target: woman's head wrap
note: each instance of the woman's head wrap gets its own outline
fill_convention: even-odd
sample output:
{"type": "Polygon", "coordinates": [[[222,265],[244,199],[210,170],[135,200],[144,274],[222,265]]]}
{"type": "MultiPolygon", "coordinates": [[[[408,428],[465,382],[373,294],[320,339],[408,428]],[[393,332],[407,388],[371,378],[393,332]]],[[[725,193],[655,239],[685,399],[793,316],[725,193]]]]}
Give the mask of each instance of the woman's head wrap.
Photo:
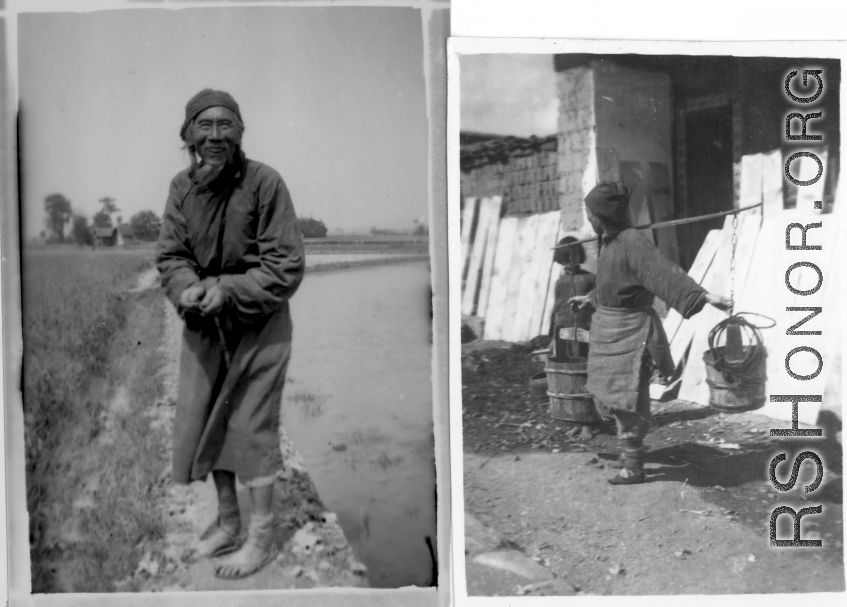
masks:
{"type": "Polygon", "coordinates": [[[610,221],[615,224],[624,224],[628,216],[628,208],[631,192],[621,181],[613,182],[601,182],[592,189],[585,198],[586,207],[596,216],[602,220],[610,221]]]}
{"type": "Polygon", "coordinates": [[[180,131],[180,138],[185,141],[188,127],[192,120],[200,113],[208,108],[217,106],[224,107],[232,111],[235,115],[240,123],[243,124],[243,120],[241,116],[239,106],[232,96],[227,92],[210,89],[204,89],[191,98],[186,106],[185,119],[180,131]]]}
{"type": "MultiPolygon", "coordinates": [[[[564,266],[570,266],[572,259],[575,266],[585,262],[586,258],[585,250],[581,243],[569,246],[555,249],[553,261],[564,266]]],[[[570,235],[561,239],[558,243],[559,246],[571,243],[578,242],[579,238],[570,235]]]]}

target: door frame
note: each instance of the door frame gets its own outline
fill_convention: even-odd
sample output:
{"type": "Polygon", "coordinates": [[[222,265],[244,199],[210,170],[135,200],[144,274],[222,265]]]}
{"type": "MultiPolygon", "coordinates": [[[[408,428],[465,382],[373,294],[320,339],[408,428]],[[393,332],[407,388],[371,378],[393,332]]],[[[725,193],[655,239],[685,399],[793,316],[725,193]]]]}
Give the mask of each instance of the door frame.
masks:
{"type": "Polygon", "coordinates": [[[732,118],[732,150],[733,172],[733,208],[738,208],[740,193],[741,169],[742,131],[741,109],[739,101],[726,94],[715,94],[717,95],[704,96],[687,99],[677,108],[674,127],[675,143],[674,163],[676,176],[676,192],[677,200],[681,203],[677,208],[688,209],[687,186],[687,177],[686,132],[685,128],[687,113],[695,111],[730,106],[732,118]]]}

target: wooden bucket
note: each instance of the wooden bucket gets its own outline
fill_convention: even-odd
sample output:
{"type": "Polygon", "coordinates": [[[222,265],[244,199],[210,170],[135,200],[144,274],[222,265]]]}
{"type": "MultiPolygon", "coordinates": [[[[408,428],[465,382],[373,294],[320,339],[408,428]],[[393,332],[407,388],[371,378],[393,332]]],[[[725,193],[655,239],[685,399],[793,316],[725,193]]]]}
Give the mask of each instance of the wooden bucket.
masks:
{"type": "MultiPolygon", "coordinates": [[[[708,349],[703,356],[707,374],[707,383],[710,389],[710,406],[717,410],[725,412],[740,412],[756,410],[762,408],[766,401],[766,369],[767,354],[763,352],[756,364],[747,369],[744,374],[737,378],[725,375],[714,367],[715,359],[708,349]]],[[[724,347],[714,348],[718,357],[723,355],[724,347]]],[[[743,350],[746,355],[752,346],[744,346],[743,350]]]]}
{"type": "Polygon", "coordinates": [[[579,358],[564,361],[548,360],[548,365],[545,369],[547,373],[548,383],[548,390],[547,394],[550,400],[550,414],[554,419],[571,422],[590,423],[600,421],[596,408],[590,395],[585,390],[587,379],[587,360],[583,358],[579,358]]]}
{"type": "Polygon", "coordinates": [[[550,411],[551,415],[554,419],[571,422],[591,423],[600,421],[601,419],[598,413],[591,397],[589,393],[575,394],[562,394],[547,392],[550,399],[550,411]]]}
{"type": "Polygon", "coordinates": [[[547,398],[548,386],[548,380],[546,372],[535,373],[529,380],[529,384],[532,396],[534,400],[544,400],[547,398]]]}
{"type": "Polygon", "coordinates": [[[561,394],[575,394],[584,393],[587,379],[587,361],[584,357],[567,360],[558,360],[552,359],[548,360],[545,369],[547,374],[548,386],[549,391],[561,394]]]}

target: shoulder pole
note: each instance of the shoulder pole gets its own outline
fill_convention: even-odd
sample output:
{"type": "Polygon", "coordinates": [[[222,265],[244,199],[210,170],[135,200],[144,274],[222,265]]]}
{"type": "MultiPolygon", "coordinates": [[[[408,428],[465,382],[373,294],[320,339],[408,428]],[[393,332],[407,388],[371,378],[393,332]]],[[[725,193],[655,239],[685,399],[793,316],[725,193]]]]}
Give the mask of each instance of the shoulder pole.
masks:
{"type": "MultiPolygon", "coordinates": [[[[730,215],[735,215],[741,212],[753,209],[762,206],[762,202],[757,204],[722,212],[693,217],[636,226],[633,228],[638,230],[653,229],[670,227],[718,218],[730,215]]],[[[553,247],[555,249],[563,248],[596,241],[597,236],[553,247]]]]}

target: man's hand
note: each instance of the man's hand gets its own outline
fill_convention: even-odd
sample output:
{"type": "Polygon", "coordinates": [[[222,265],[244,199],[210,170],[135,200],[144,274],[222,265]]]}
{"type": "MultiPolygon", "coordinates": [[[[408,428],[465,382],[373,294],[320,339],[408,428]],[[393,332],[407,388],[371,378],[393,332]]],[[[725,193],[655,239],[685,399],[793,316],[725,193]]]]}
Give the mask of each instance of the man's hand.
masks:
{"type": "Polygon", "coordinates": [[[579,310],[589,304],[589,295],[580,295],[572,297],[568,300],[568,304],[573,311],[579,310]]]}
{"type": "Polygon", "coordinates": [[[207,316],[218,314],[222,309],[224,302],[224,296],[223,292],[217,285],[213,285],[206,291],[205,295],[199,305],[200,312],[204,315],[207,316]]]}
{"type": "Polygon", "coordinates": [[[707,302],[720,310],[726,311],[733,307],[734,302],[730,299],[713,293],[707,293],[706,298],[707,302]]]}
{"type": "Polygon", "coordinates": [[[194,310],[198,308],[201,300],[206,293],[205,287],[201,284],[195,284],[185,289],[180,296],[180,305],[183,309],[190,310],[194,310]]]}

